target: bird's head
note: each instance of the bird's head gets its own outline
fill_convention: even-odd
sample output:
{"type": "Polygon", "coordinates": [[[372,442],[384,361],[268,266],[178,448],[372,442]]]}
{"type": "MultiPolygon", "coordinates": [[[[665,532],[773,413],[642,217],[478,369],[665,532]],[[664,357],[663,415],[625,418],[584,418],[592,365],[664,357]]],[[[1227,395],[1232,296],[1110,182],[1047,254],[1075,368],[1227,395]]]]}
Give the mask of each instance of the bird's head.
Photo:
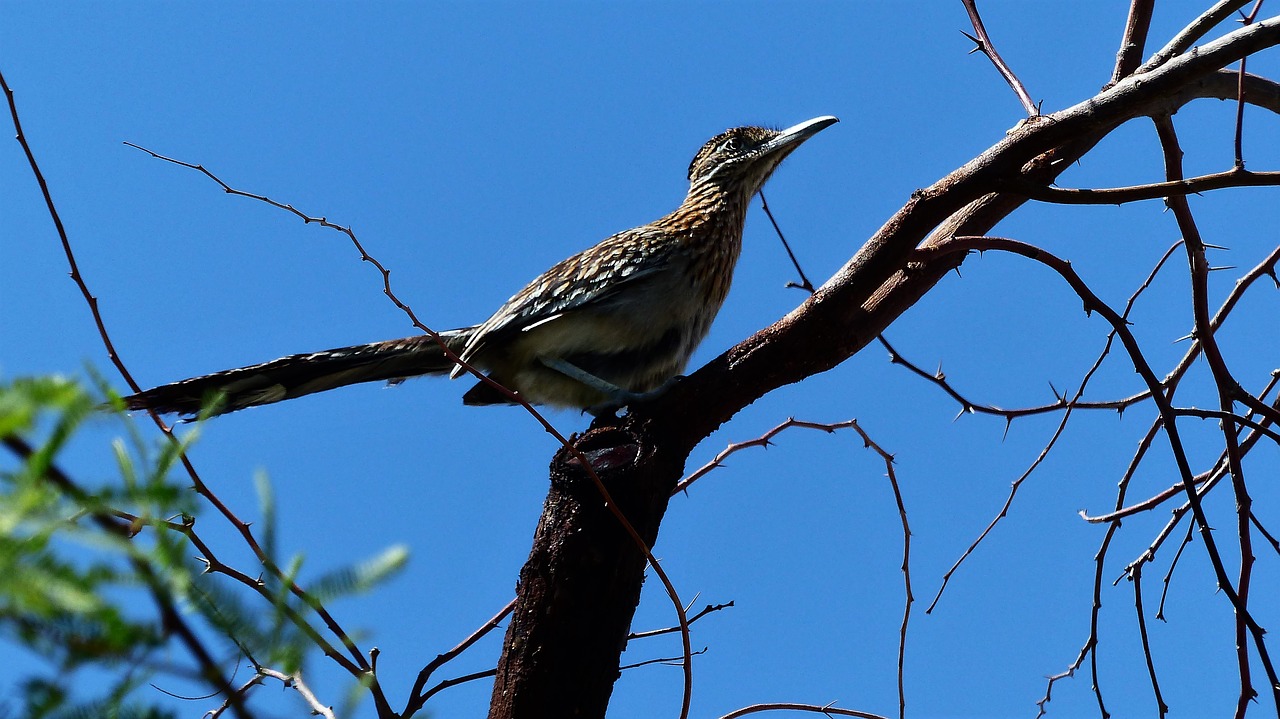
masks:
{"type": "Polygon", "coordinates": [[[754,126],[747,126],[730,129],[711,139],[700,149],[690,164],[688,178],[693,186],[710,182],[724,189],[741,189],[746,191],[748,197],[756,193],[783,159],[807,139],[839,120],[832,116],[821,116],[781,130],[754,126]]]}

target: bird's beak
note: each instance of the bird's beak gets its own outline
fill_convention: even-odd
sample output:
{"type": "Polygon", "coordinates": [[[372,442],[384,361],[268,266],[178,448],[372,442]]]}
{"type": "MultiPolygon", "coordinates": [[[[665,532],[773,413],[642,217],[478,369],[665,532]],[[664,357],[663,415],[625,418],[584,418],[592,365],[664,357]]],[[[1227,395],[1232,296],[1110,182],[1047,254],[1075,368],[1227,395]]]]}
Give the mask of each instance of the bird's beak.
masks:
{"type": "Polygon", "coordinates": [[[818,132],[838,122],[838,118],[831,116],[821,116],[800,123],[781,131],[779,135],[769,141],[763,149],[763,155],[772,155],[780,152],[785,155],[818,132]]]}

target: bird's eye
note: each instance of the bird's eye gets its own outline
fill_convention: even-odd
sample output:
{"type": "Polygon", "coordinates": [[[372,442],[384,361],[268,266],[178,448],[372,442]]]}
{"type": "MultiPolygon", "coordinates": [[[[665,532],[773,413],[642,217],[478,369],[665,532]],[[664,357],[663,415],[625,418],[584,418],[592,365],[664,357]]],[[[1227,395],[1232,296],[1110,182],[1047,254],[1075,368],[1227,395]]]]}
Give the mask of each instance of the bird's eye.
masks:
{"type": "Polygon", "coordinates": [[[742,146],[741,140],[737,137],[730,137],[722,144],[721,149],[727,152],[736,152],[740,150],[742,146]]]}

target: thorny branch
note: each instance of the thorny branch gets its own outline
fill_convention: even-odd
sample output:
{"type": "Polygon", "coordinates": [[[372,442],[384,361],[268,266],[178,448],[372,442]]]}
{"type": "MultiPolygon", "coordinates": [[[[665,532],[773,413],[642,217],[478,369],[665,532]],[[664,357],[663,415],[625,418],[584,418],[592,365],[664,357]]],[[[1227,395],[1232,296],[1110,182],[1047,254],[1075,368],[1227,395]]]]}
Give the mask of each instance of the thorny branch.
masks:
{"type": "Polygon", "coordinates": [[[1040,108],[1031,98],[1025,87],[1012,70],[999,54],[990,39],[978,11],[975,0],[961,0],[977,37],[964,33],[975,45],[974,51],[979,51],[986,55],[1016,95],[1029,117],[1035,118],[1040,115],[1040,108]]]}
{"type": "MultiPolygon", "coordinates": [[[[1098,312],[1118,334],[1135,368],[1146,383],[1158,407],[1164,433],[1170,444],[1176,465],[1186,491],[1220,589],[1228,599],[1252,639],[1273,688],[1273,695],[1280,711],[1280,682],[1276,678],[1263,637],[1265,632],[1247,609],[1247,595],[1242,599],[1228,578],[1208,521],[1195,486],[1194,479],[1178,428],[1176,412],[1124,320],[1093,293],[1068,263],[1042,249],[1015,240],[993,237],[958,237],[928,253],[933,255],[989,249],[998,249],[1018,254],[1043,264],[1058,273],[1071,287],[1082,301],[1087,312],[1098,312]]],[[[1207,311],[1203,311],[1196,323],[1207,327],[1207,311]]]]}
{"type": "Polygon", "coordinates": [[[796,420],[793,416],[756,438],[729,445],[709,462],[693,472],[677,484],[673,494],[687,490],[690,485],[714,470],[723,466],[726,458],[742,450],[754,447],[769,448],[773,437],[792,427],[819,430],[831,434],[841,429],[850,428],[859,435],[865,447],[877,453],[884,462],[887,474],[894,496],[903,532],[903,557],[900,569],[904,578],[904,611],[900,626],[897,665],[897,680],[899,700],[899,718],[904,717],[906,704],[904,672],[907,631],[914,598],[912,590],[910,567],[911,531],[905,506],[894,466],[894,457],[874,441],[855,419],[832,423],[819,423],[796,420]]]}
{"type": "Polygon", "coordinates": [[[822,706],[806,704],[788,703],[766,703],[753,705],[736,710],[719,718],[722,719],[735,719],[752,714],[771,711],[794,711],[821,714],[828,716],[842,716],[855,717],[861,719],[887,719],[879,715],[861,711],[838,708],[831,704],[822,706]]]}
{"type": "MultiPolygon", "coordinates": [[[[1257,695],[1251,680],[1248,634],[1253,633],[1254,644],[1269,680],[1276,709],[1280,715],[1280,681],[1272,664],[1263,639],[1264,630],[1254,620],[1248,610],[1253,561],[1249,518],[1252,505],[1244,477],[1237,435],[1231,422],[1222,422],[1222,428],[1231,482],[1236,499],[1237,515],[1237,535],[1241,560],[1237,585],[1231,587],[1211,533],[1211,526],[1202,507],[1194,483],[1188,473],[1183,474],[1184,485],[1221,589],[1227,594],[1236,611],[1236,647],[1241,688],[1236,713],[1237,719],[1243,719],[1249,704],[1257,695]]],[[[1208,277],[1210,269],[1204,243],[1185,196],[1173,196],[1166,200],[1182,233],[1190,267],[1192,303],[1196,337],[1201,341],[1205,358],[1218,391],[1222,411],[1230,415],[1241,392],[1224,359],[1211,326],[1208,305],[1208,277]]],[[[1154,119],[1164,156],[1166,173],[1170,180],[1179,180],[1183,177],[1182,153],[1171,116],[1165,116],[1154,119]]],[[[1166,419],[1166,433],[1172,436],[1174,419],[1166,419]]]]}
{"type": "MultiPolygon", "coordinates": [[[[1102,350],[1082,379],[1072,399],[1068,401],[1064,395],[1055,404],[1065,409],[1063,416],[1051,437],[1031,465],[1014,481],[1004,504],[998,513],[945,574],[938,590],[926,613],[931,613],[947,587],[951,578],[961,565],[984,540],[1007,514],[1021,486],[1046,458],[1065,430],[1074,409],[1090,407],[1080,400],[1093,377],[1110,353],[1116,334],[1114,329],[1107,337],[1102,350]]],[[[1121,315],[1122,320],[1126,322],[1138,299],[1151,284],[1172,254],[1182,243],[1177,241],[1164,253],[1143,282],[1130,296],[1121,315]]],[[[1144,396],[1136,395],[1132,398],[1113,403],[1119,412],[1144,396]]],[[[998,411],[992,413],[1003,414],[1006,420],[1006,432],[1013,419],[1022,415],[998,411]]],[[[935,380],[954,396],[959,396],[945,382],[945,377],[939,377],[935,380]]],[[[1101,601],[1095,597],[1095,609],[1101,601]]],[[[881,342],[888,346],[882,337],[881,342]]],[[[1096,626],[1096,613],[1093,621],[1096,626]]]]}
{"type": "MultiPolygon", "coordinates": [[[[931,374],[904,358],[887,340],[882,334],[876,338],[890,354],[890,362],[904,367],[913,373],[935,384],[962,406],[958,417],[968,412],[1000,416],[1006,421],[1006,434],[1013,420],[1021,417],[1062,410],[1083,409],[1109,409],[1121,412],[1148,397],[1147,393],[1140,393],[1116,400],[1102,401],[1083,401],[1079,399],[1084,389],[1083,385],[1074,400],[1068,400],[1065,396],[1057,395],[1055,402],[1038,406],[1012,409],[1005,409],[989,404],[973,402],[954,388],[940,368],[937,372],[931,374]]],[[[1127,319],[1137,299],[1150,285],[1171,256],[1183,242],[1178,241],[1168,248],[1153,268],[1144,281],[1130,297],[1122,314],[1127,319]]],[[[1115,335],[1110,333],[1103,350],[1095,362],[1094,371],[1108,355],[1115,335]]]]}

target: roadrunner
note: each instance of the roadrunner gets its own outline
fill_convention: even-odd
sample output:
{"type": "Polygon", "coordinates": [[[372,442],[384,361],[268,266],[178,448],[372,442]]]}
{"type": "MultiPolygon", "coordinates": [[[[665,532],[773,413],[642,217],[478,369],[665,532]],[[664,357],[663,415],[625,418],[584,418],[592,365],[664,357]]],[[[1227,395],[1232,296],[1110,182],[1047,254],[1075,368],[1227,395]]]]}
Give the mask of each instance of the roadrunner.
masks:
{"type": "MultiPolygon", "coordinates": [[[[614,235],[549,269],[508,300],[483,324],[439,333],[440,339],[460,359],[531,403],[609,412],[657,393],[684,369],[694,349],[706,335],[727,294],[739,255],[747,206],[782,160],[811,136],[838,121],[826,115],[780,130],[751,126],[730,129],[707,142],[694,157],[688,169],[689,191],[679,208],[654,222],[614,235]]],[[[400,380],[421,375],[462,375],[466,370],[448,358],[436,339],[423,335],[298,355],[167,384],[124,398],[128,408],[195,415],[209,402],[222,414],[362,382],[400,380]]],[[[509,396],[481,381],[463,395],[466,405],[511,404],[509,396]]]]}

